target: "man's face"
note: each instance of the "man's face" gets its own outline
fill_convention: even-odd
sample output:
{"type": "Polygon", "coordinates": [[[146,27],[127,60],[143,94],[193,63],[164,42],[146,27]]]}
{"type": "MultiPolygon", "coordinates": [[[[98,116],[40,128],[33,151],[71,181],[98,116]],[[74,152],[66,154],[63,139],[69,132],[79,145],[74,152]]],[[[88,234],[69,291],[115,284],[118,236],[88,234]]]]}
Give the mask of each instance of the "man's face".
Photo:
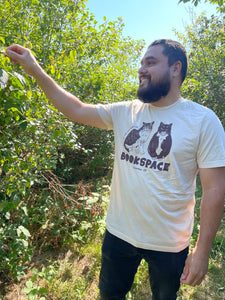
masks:
{"type": "Polygon", "coordinates": [[[140,100],[145,103],[151,103],[159,101],[163,97],[164,97],[169,93],[171,85],[170,78],[170,69],[168,65],[168,57],[162,54],[163,48],[162,46],[154,46],[150,48],[149,47],[141,62],[141,67],[138,72],[139,74],[139,83],[140,81],[138,92],[137,90],[137,95],[140,100]]]}

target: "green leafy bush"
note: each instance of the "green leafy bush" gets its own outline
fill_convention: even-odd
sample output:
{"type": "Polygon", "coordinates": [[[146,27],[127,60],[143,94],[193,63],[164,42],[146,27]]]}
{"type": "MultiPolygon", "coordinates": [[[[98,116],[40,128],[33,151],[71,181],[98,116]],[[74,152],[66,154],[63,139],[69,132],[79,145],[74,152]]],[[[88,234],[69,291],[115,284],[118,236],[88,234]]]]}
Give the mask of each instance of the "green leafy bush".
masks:
{"type": "Polygon", "coordinates": [[[113,143],[112,135],[105,131],[76,124],[68,120],[50,104],[34,80],[25,74],[19,66],[13,66],[7,57],[2,54],[7,46],[16,43],[30,48],[43,68],[63,87],[75,94],[83,101],[93,103],[126,100],[135,93],[136,64],[144,43],[122,36],[123,24],[121,20],[110,22],[104,20],[103,24],[98,24],[93,15],[86,9],[84,0],[47,1],[42,0],[0,1],[0,24],[1,29],[0,38],[0,192],[0,213],[1,221],[0,242],[2,247],[0,259],[0,271],[11,278],[20,277],[30,259],[32,247],[52,247],[59,248],[70,239],[85,239],[85,233],[93,227],[102,228],[102,205],[99,195],[96,199],[86,185],[81,199],[77,194],[80,188],[76,186],[71,190],[61,184],[77,184],[82,180],[105,176],[111,167],[113,143]]]}
{"type": "Polygon", "coordinates": [[[187,78],[184,83],[182,92],[184,96],[194,101],[210,108],[216,113],[224,127],[225,125],[225,106],[224,99],[225,91],[224,87],[225,77],[225,48],[224,13],[221,12],[220,16],[212,16],[208,19],[204,14],[194,20],[193,25],[186,28],[186,35],[184,36],[178,35],[189,50],[189,69],[187,78]]]}
{"type": "Polygon", "coordinates": [[[26,207],[20,207],[15,210],[14,203],[4,202],[0,213],[0,268],[5,278],[13,278],[20,279],[28,265],[27,264],[31,257],[32,249],[29,245],[29,239],[31,235],[27,228],[27,212],[26,207]],[[23,223],[20,221],[24,219],[23,223]],[[25,223],[24,225],[21,224],[25,223]]]}

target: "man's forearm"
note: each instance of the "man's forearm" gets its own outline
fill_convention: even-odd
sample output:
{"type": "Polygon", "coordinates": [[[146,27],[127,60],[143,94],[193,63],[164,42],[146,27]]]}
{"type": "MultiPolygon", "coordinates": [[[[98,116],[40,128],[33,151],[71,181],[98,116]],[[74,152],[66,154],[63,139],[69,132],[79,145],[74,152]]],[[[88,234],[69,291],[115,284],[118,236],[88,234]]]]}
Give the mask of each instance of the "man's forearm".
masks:
{"type": "Polygon", "coordinates": [[[69,118],[74,120],[75,121],[74,117],[78,111],[82,104],[82,102],[77,98],[73,95],[61,88],[51,77],[47,75],[43,69],[38,65],[32,75],[36,80],[38,84],[44,92],[46,96],[55,107],[65,115],[69,118]]]}
{"type": "Polygon", "coordinates": [[[222,191],[215,188],[204,190],[201,202],[200,213],[200,229],[198,238],[196,248],[207,255],[210,253],[213,243],[216,234],[220,224],[223,215],[224,207],[224,194],[222,191]]]}

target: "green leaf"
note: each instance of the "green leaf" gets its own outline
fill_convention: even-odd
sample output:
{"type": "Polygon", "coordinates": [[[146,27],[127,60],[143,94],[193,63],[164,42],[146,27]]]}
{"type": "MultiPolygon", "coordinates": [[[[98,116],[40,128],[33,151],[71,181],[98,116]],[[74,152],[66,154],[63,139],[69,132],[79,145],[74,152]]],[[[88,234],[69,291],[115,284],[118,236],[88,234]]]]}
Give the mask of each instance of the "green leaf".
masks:
{"type": "Polygon", "coordinates": [[[21,208],[24,212],[25,215],[28,216],[28,211],[26,206],[22,206],[21,208]]]}
{"type": "Polygon", "coordinates": [[[22,114],[17,107],[11,107],[10,106],[9,111],[15,112],[21,115],[22,117],[22,114]]]}
{"type": "Polygon", "coordinates": [[[56,129],[53,133],[53,137],[56,138],[61,136],[62,135],[61,131],[57,129],[57,131],[56,129]]]}
{"type": "Polygon", "coordinates": [[[4,38],[0,36],[0,40],[5,46],[6,42],[5,44],[5,39],[4,38]]]}
{"type": "Polygon", "coordinates": [[[58,235],[60,233],[60,229],[59,228],[55,228],[53,231],[54,236],[55,235],[58,235]]]}
{"type": "Polygon", "coordinates": [[[13,75],[19,80],[23,87],[24,86],[26,85],[26,82],[23,76],[20,74],[16,72],[13,72],[13,75]]]}
{"type": "Polygon", "coordinates": [[[49,293],[49,290],[46,288],[40,288],[38,291],[39,294],[41,295],[45,295],[49,293]]]}
{"type": "Polygon", "coordinates": [[[29,231],[28,232],[28,228],[27,230],[24,226],[20,225],[17,229],[17,235],[20,236],[22,232],[26,237],[30,237],[31,235],[29,231]]]}
{"type": "Polygon", "coordinates": [[[5,216],[7,220],[10,220],[11,214],[10,216],[10,212],[6,212],[5,216]]]}
{"type": "Polygon", "coordinates": [[[88,197],[87,202],[89,204],[93,204],[97,202],[98,202],[99,198],[100,197],[88,197]]]}
{"type": "Polygon", "coordinates": [[[0,88],[4,89],[7,85],[8,80],[9,78],[8,74],[5,70],[1,69],[0,70],[0,88]]]}
{"type": "Polygon", "coordinates": [[[36,297],[38,294],[38,289],[37,288],[33,288],[29,293],[28,296],[29,294],[30,299],[36,299],[36,297]]]}
{"type": "Polygon", "coordinates": [[[29,245],[27,240],[22,239],[21,242],[23,244],[24,248],[28,248],[28,244],[29,245]]]}
{"type": "Polygon", "coordinates": [[[74,61],[76,57],[77,54],[75,49],[69,52],[71,53],[69,55],[71,60],[74,61]]]}
{"type": "Polygon", "coordinates": [[[51,74],[55,74],[55,69],[53,65],[52,66],[51,64],[50,69],[51,74]]]}
{"type": "Polygon", "coordinates": [[[30,279],[29,281],[26,281],[26,284],[27,288],[32,288],[33,287],[33,283],[30,279]]]}
{"type": "Polygon", "coordinates": [[[24,288],[23,291],[24,293],[29,294],[30,290],[32,289],[29,288],[24,288]]]}
{"type": "Polygon", "coordinates": [[[23,131],[25,131],[27,127],[28,124],[27,121],[21,121],[23,122],[19,123],[19,125],[23,131]]]}

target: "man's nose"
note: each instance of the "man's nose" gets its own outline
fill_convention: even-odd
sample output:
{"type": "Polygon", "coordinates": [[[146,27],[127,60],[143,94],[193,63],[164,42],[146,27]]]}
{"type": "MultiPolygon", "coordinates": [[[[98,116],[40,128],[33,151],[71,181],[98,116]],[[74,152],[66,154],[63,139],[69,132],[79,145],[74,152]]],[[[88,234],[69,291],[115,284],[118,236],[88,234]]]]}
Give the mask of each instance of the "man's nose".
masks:
{"type": "Polygon", "coordinates": [[[139,68],[138,72],[140,75],[143,74],[145,74],[147,71],[144,65],[143,65],[139,68]]]}

